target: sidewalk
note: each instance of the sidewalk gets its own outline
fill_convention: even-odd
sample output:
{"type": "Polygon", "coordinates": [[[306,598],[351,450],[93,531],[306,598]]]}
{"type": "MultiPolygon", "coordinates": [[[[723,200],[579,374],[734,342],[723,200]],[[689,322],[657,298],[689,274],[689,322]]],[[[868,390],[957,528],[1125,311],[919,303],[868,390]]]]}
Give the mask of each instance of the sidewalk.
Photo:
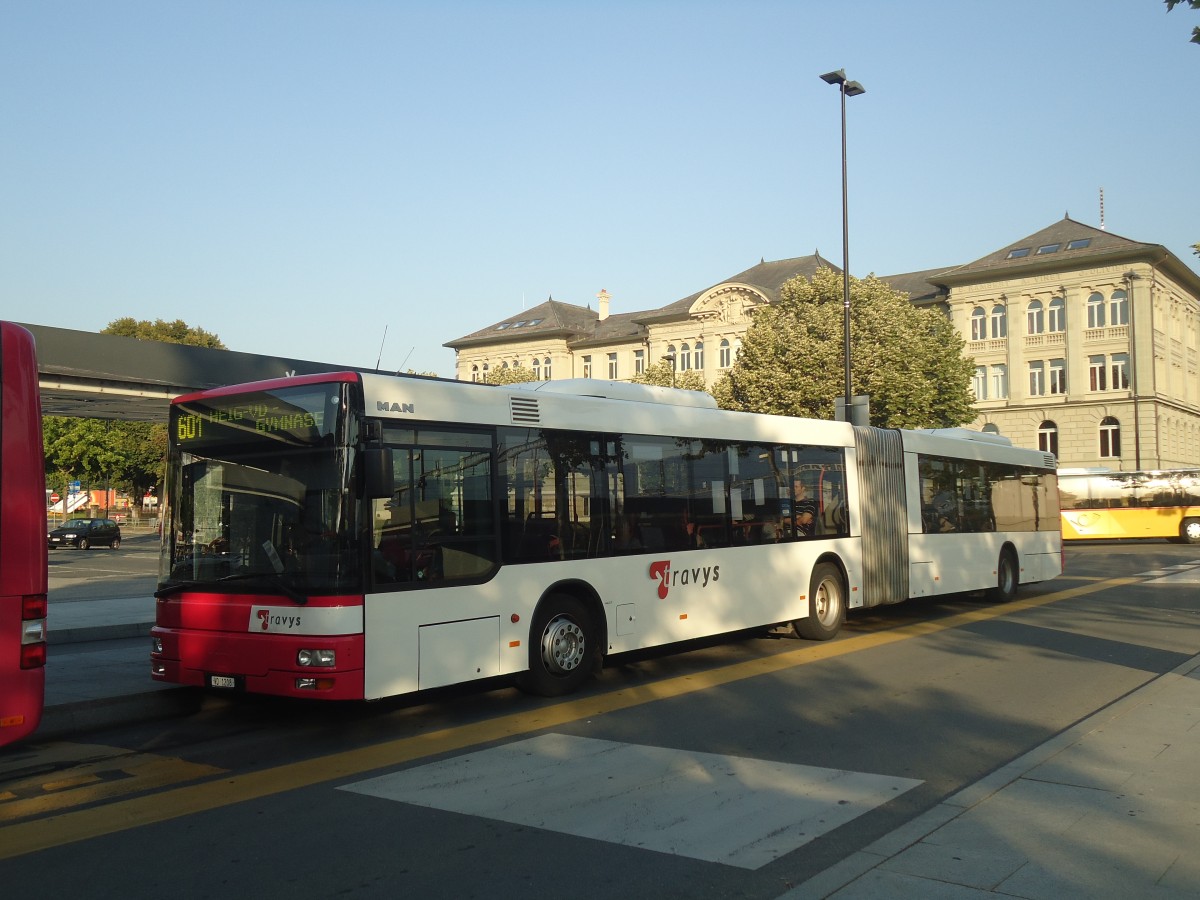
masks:
{"type": "Polygon", "coordinates": [[[66,740],[81,731],[183,714],[198,708],[201,696],[197,691],[152,681],[149,672],[150,630],[154,620],[154,598],[148,597],[79,601],[53,601],[49,604],[45,704],[42,720],[32,741],[66,740]]]}
{"type": "MultiPolygon", "coordinates": [[[[914,820],[783,895],[788,900],[898,898],[929,900],[998,896],[1058,900],[1070,898],[1196,898],[1200,892],[1200,730],[1200,659],[1199,655],[966,788],[914,820]]],[[[149,677],[149,631],[154,615],[154,599],[146,598],[51,603],[45,715],[33,741],[68,739],[77,731],[187,713],[200,707],[200,692],[154,683],[149,677]]]]}

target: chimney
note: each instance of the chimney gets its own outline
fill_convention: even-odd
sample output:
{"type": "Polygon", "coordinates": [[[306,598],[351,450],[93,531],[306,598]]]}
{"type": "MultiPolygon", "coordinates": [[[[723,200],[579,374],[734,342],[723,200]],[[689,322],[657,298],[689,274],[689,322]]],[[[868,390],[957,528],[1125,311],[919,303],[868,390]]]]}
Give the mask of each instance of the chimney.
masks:
{"type": "Polygon", "coordinates": [[[598,321],[604,321],[609,315],[609,305],[610,295],[603,287],[600,292],[596,295],[598,300],[598,321]]]}

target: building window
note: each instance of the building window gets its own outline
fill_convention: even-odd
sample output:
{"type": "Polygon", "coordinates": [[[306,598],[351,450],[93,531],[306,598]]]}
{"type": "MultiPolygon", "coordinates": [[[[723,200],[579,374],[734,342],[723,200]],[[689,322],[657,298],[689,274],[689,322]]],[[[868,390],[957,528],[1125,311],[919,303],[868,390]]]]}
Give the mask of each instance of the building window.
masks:
{"type": "Polygon", "coordinates": [[[683,343],[680,348],[679,367],[679,371],[687,371],[691,369],[691,352],[688,343],[683,343]]]}
{"type": "Polygon", "coordinates": [[[998,425],[994,423],[989,423],[984,425],[981,429],[983,433],[999,435],[1001,433],[998,425]]]}
{"type": "Polygon", "coordinates": [[[1041,423],[1038,430],[1038,444],[1039,450],[1058,456],[1058,429],[1055,422],[1047,420],[1041,423]]]}
{"type": "Polygon", "coordinates": [[[618,380],[618,370],[617,353],[613,352],[607,353],[608,377],[611,380],[618,380]]]}
{"type": "Polygon", "coordinates": [[[582,357],[582,378],[592,378],[592,358],[589,354],[582,357]]]}
{"type": "Polygon", "coordinates": [[[730,342],[726,339],[722,339],[719,346],[719,367],[724,369],[731,368],[731,351],[730,342]]]}
{"type": "Polygon", "coordinates": [[[1006,307],[1000,303],[992,307],[990,322],[990,331],[992,339],[1001,339],[1006,337],[1007,328],[1006,315],[1006,307]]]}
{"type": "Polygon", "coordinates": [[[1050,360],[1050,393],[1053,395],[1065,395],[1067,392],[1067,375],[1065,359],[1059,358],[1050,360]]]}
{"type": "Polygon", "coordinates": [[[478,382],[479,378],[479,369],[477,365],[472,365],[471,370],[471,382],[478,382]]]}
{"type": "Polygon", "coordinates": [[[1029,364],[1029,396],[1034,397],[1043,396],[1045,393],[1045,367],[1043,361],[1031,361],[1029,364]]]}
{"type": "Polygon", "coordinates": [[[1116,418],[1108,416],[1101,421],[1099,428],[1099,454],[1101,458],[1115,458],[1120,456],[1120,427],[1116,418]]]}
{"type": "Polygon", "coordinates": [[[980,341],[985,340],[987,336],[986,329],[986,314],[982,307],[977,307],[972,311],[971,318],[971,341],[980,341]]]}
{"type": "Polygon", "coordinates": [[[1125,390],[1129,388],[1129,356],[1125,353],[1112,354],[1110,367],[1111,375],[1111,386],[1113,390],[1125,390]]]}
{"type": "Polygon", "coordinates": [[[482,371],[481,380],[486,383],[489,370],[489,364],[485,363],[482,366],[482,371]]]}
{"type": "Polygon", "coordinates": [[[531,367],[534,380],[541,380],[541,368],[540,359],[535,356],[532,360],[531,367]]]}
{"type": "Polygon", "coordinates": [[[1092,293],[1087,301],[1088,329],[1101,328],[1105,326],[1105,302],[1102,294],[1098,293],[1092,293]]]}
{"type": "Polygon", "coordinates": [[[703,351],[704,353],[704,346],[702,341],[697,341],[694,346],[694,366],[696,370],[703,370],[704,366],[703,351]]]}
{"type": "Polygon", "coordinates": [[[1040,334],[1044,332],[1045,328],[1045,321],[1043,305],[1040,300],[1031,300],[1027,308],[1027,334],[1040,334]]]}
{"type": "Polygon", "coordinates": [[[985,366],[976,366],[973,381],[973,389],[977,400],[987,400],[987,371],[985,366]]]}
{"type": "Polygon", "coordinates": [[[1102,355],[1089,356],[1089,383],[1091,391],[1103,391],[1107,389],[1106,368],[1106,357],[1102,355]]]}
{"type": "Polygon", "coordinates": [[[634,371],[635,375],[642,375],[645,371],[645,351],[640,349],[634,351],[634,371]]]}
{"type": "Polygon", "coordinates": [[[1065,315],[1065,303],[1063,298],[1059,297],[1051,298],[1048,309],[1048,330],[1052,333],[1060,333],[1065,332],[1066,328],[1065,315]]]}
{"type": "Polygon", "coordinates": [[[1110,297],[1109,308],[1109,320],[1112,325],[1128,325],[1129,321],[1129,303],[1126,291],[1122,289],[1118,289],[1113,292],[1110,297]]]}
{"type": "Polygon", "coordinates": [[[999,364],[991,366],[991,370],[992,394],[994,399],[1006,399],[1008,395],[1007,372],[1007,366],[1003,364],[999,364]]]}
{"type": "Polygon", "coordinates": [[[551,380],[551,357],[545,357],[543,361],[543,374],[544,380],[548,381],[551,380]]]}

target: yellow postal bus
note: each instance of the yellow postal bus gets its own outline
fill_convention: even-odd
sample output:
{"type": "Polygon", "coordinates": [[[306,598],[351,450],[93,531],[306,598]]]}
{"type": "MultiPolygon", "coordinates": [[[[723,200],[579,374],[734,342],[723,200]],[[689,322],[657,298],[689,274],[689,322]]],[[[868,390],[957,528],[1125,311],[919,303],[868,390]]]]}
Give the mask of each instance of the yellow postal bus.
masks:
{"type": "Polygon", "coordinates": [[[1163,538],[1177,542],[1200,543],[1200,468],[1156,471],[1059,470],[1059,483],[1063,540],[1141,538],[1163,538]]]}

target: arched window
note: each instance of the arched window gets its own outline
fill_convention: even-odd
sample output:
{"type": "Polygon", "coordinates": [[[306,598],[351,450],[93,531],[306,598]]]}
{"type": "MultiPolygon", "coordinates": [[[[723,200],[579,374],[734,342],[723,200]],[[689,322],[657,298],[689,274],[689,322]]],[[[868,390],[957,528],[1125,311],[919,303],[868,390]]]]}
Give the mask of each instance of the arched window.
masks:
{"type": "Polygon", "coordinates": [[[686,342],[680,345],[679,368],[680,371],[688,371],[691,367],[691,353],[689,345],[686,342]]]}
{"type": "Polygon", "coordinates": [[[994,422],[983,425],[982,432],[988,434],[994,434],[998,435],[1001,433],[999,427],[994,422]]]}
{"type": "Polygon", "coordinates": [[[694,346],[694,367],[698,370],[703,370],[704,366],[703,351],[704,353],[704,346],[702,341],[697,341],[694,346]]]}
{"type": "Polygon", "coordinates": [[[1101,421],[1099,428],[1099,454],[1101,458],[1116,458],[1120,456],[1120,428],[1118,420],[1114,417],[1108,416],[1101,421]]]}
{"type": "Polygon", "coordinates": [[[990,330],[992,339],[998,339],[1005,338],[1007,329],[1006,316],[1006,307],[1002,304],[997,304],[992,308],[990,320],[990,330]]]}
{"type": "Polygon", "coordinates": [[[551,357],[545,357],[543,361],[543,376],[544,380],[551,380],[551,357]]]}
{"type": "Polygon", "coordinates": [[[1065,332],[1066,328],[1065,315],[1065,303],[1063,298],[1059,297],[1051,298],[1048,308],[1048,330],[1052,333],[1060,333],[1065,332]]]}
{"type": "Polygon", "coordinates": [[[1058,456],[1058,429],[1056,423],[1047,419],[1041,423],[1038,429],[1038,446],[1040,450],[1058,456]]]}
{"type": "Polygon", "coordinates": [[[479,378],[479,369],[478,365],[472,365],[471,370],[471,382],[478,382],[479,378]]]}
{"type": "Polygon", "coordinates": [[[1088,328],[1100,328],[1105,326],[1105,302],[1102,294],[1095,292],[1090,295],[1087,302],[1088,328]]]}
{"type": "Polygon", "coordinates": [[[719,368],[730,368],[732,364],[731,355],[731,347],[730,342],[726,339],[722,339],[719,346],[719,368]]]}
{"type": "Polygon", "coordinates": [[[1045,322],[1043,305],[1041,301],[1034,299],[1028,304],[1027,311],[1027,334],[1040,334],[1044,332],[1045,326],[1045,322]]]}
{"type": "Polygon", "coordinates": [[[971,316],[971,341],[980,341],[985,340],[987,336],[986,329],[986,313],[982,307],[977,307],[973,309],[971,316]]]}
{"type": "Polygon", "coordinates": [[[1129,303],[1126,291],[1122,289],[1117,289],[1110,295],[1109,310],[1109,320],[1112,325],[1129,325],[1129,303]]]}
{"type": "Polygon", "coordinates": [[[541,372],[540,359],[536,357],[533,357],[531,367],[534,380],[541,380],[541,372]]]}

